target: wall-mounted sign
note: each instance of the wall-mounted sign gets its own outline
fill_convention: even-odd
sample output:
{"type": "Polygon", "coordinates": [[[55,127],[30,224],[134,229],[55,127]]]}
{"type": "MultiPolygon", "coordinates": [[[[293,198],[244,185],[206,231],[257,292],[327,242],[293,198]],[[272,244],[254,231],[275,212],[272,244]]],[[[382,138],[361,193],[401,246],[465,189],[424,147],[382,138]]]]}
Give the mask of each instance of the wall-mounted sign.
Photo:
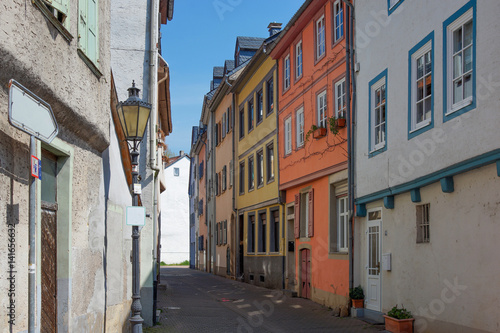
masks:
{"type": "Polygon", "coordinates": [[[31,174],[32,176],[41,180],[42,178],[41,160],[36,157],[32,155],[31,156],[31,174]]]}
{"type": "Polygon", "coordinates": [[[127,225],[138,226],[144,226],[145,224],[145,218],[146,214],[145,211],[145,207],[137,206],[130,206],[126,207],[126,223],[127,225]]]}

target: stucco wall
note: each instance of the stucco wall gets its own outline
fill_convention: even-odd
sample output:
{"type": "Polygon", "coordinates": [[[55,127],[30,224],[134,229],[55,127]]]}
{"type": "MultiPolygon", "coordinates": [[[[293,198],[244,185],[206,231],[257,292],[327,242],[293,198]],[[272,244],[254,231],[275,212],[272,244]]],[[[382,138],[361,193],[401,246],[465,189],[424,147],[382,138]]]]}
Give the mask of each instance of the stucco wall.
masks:
{"type": "Polygon", "coordinates": [[[161,208],[162,212],[161,219],[161,261],[170,264],[180,263],[189,259],[190,247],[189,205],[188,188],[190,164],[190,160],[187,155],[164,169],[165,181],[167,185],[167,189],[161,194],[161,208]],[[174,168],[179,168],[179,176],[174,176],[174,168]]]}
{"type": "MultiPolygon", "coordinates": [[[[387,311],[397,304],[405,306],[416,317],[415,328],[417,332],[447,332],[451,331],[476,332],[496,332],[500,324],[498,317],[490,314],[500,313],[500,308],[497,301],[500,296],[500,288],[493,282],[500,273],[499,265],[491,264],[497,262],[498,245],[497,236],[500,231],[498,220],[500,195],[496,189],[500,184],[495,163],[454,177],[455,191],[451,193],[443,193],[439,182],[421,188],[422,203],[412,203],[409,192],[395,197],[395,209],[391,210],[382,208],[382,224],[381,253],[392,253],[392,271],[381,270],[382,312],[387,311]],[[430,203],[430,243],[416,244],[416,205],[430,203]]],[[[366,234],[365,236],[367,218],[356,218],[356,251],[359,255],[356,259],[358,270],[355,283],[366,287],[367,276],[365,267],[367,263],[366,234]]],[[[367,209],[383,207],[383,201],[377,201],[367,205],[367,209]]]]}
{"type": "Polygon", "coordinates": [[[387,1],[375,1],[361,0],[356,2],[356,54],[360,69],[357,75],[356,177],[357,181],[356,196],[360,197],[390,187],[408,182],[466,159],[474,157],[498,148],[500,133],[497,129],[498,116],[495,110],[498,103],[498,84],[500,80],[499,61],[496,55],[500,47],[500,43],[496,37],[496,15],[491,15],[500,11],[500,3],[493,1],[477,1],[477,28],[475,64],[476,109],[444,122],[443,108],[443,22],[469,1],[463,0],[431,1],[405,1],[388,17],[387,1]],[[408,140],[408,71],[409,51],[433,31],[434,33],[434,106],[434,128],[408,140]],[[369,159],[368,134],[368,110],[369,82],[387,68],[387,150],[369,159]],[[381,170],[377,177],[373,177],[372,170],[381,170]]]}

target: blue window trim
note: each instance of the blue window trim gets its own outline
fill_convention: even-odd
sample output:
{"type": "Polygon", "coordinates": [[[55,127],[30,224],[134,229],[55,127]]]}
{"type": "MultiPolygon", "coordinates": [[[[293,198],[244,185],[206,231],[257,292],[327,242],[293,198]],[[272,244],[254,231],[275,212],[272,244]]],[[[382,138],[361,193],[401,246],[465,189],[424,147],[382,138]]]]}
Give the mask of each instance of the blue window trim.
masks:
{"type": "Polygon", "coordinates": [[[375,156],[387,150],[388,140],[388,80],[388,72],[387,68],[369,82],[369,86],[368,93],[369,91],[368,116],[369,114],[368,129],[369,140],[368,149],[368,158],[375,156]],[[385,77],[386,93],[386,113],[385,136],[385,143],[384,147],[376,150],[372,151],[372,135],[371,137],[372,129],[372,124],[371,120],[372,116],[372,111],[371,107],[372,107],[371,101],[372,97],[372,86],[379,81],[385,77]]]}
{"type": "Polygon", "coordinates": [[[408,129],[408,140],[423,133],[424,132],[433,128],[434,126],[434,80],[435,76],[434,67],[435,62],[434,51],[434,31],[433,31],[417,44],[409,51],[408,62],[408,129]],[[431,69],[432,74],[431,83],[432,88],[431,95],[431,120],[429,124],[417,130],[412,131],[412,110],[413,106],[412,97],[413,80],[412,75],[412,60],[413,54],[420,50],[427,42],[431,41],[431,60],[432,58],[431,69]]]}
{"type": "Polygon", "coordinates": [[[404,0],[401,0],[396,3],[391,9],[390,4],[390,0],[387,0],[388,8],[388,16],[392,14],[393,12],[397,10],[398,7],[402,4],[404,0]]]}
{"type": "Polygon", "coordinates": [[[471,110],[476,109],[476,42],[476,28],[477,24],[476,15],[476,0],[471,0],[451,16],[447,20],[443,22],[443,122],[446,122],[471,110]],[[452,113],[447,115],[448,105],[448,83],[447,68],[448,64],[447,59],[447,40],[448,36],[447,31],[448,26],[458,19],[461,16],[472,8],[473,15],[473,37],[472,35],[473,43],[473,48],[472,81],[472,103],[452,113]]]}

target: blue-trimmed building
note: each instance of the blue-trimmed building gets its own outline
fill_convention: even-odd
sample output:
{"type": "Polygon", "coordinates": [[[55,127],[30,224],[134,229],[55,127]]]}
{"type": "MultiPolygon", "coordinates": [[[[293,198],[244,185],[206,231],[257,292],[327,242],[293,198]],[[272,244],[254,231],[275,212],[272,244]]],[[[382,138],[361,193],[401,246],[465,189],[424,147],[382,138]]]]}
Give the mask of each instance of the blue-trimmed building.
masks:
{"type": "Polygon", "coordinates": [[[500,271],[498,261],[500,226],[500,131],[496,128],[500,122],[498,108],[500,81],[498,26],[496,13],[500,13],[500,2],[468,0],[398,0],[377,1],[357,0],[356,5],[356,85],[355,190],[356,216],[354,226],[354,285],[360,284],[365,292],[365,315],[376,319],[396,305],[404,305],[415,317],[414,327],[416,332],[495,332],[500,326],[499,313],[500,286],[497,282],[500,271]]]}

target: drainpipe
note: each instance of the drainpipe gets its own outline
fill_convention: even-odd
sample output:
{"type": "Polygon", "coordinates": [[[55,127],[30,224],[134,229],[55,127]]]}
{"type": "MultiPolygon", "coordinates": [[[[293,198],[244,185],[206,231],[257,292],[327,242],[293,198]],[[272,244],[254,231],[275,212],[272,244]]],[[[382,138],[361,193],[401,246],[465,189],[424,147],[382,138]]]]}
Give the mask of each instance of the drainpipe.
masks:
{"type": "Polygon", "coordinates": [[[158,208],[158,176],[160,169],[157,163],[157,152],[156,148],[157,134],[157,123],[158,109],[157,105],[158,95],[158,84],[157,80],[158,60],[158,24],[159,0],[151,0],[150,5],[150,44],[149,51],[150,55],[149,64],[149,90],[150,102],[152,106],[152,110],[150,120],[150,161],[149,166],[153,173],[153,206],[152,210],[153,216],[153,277],[153,324],[156,324],[157,294],[157,286],[158,282],[157,275],[157,259],[158,255],[157,250],[157,222],[158,216],[157,212],[158,208]]]}
{"type": "MultiPolygon", "coordinates": [[[[351,70],[351,62],[353,59],[353,50],[352,46],[353,38],[353,13],[354,7],[348,0],[344,0],[344,2],[348,7],[346,7],[348,16],[347,25],[347,33],[346,40],[347,44],[346,51],[346,85],[350,91],[346,96],[346,113],[347,130],[348,176],[349,216],[349,225],[348,229],[349,241],[349,252],[349,289],[353,288],[354,272],[353,241],[353,229],[354,197],[353,157],[353,132],[354,116],[351,119],[351,91],[353,94],[353,102],[354,100],[354,84],[351,83],[351,72],[352,74],[352,79],[354,82],[354,74],[351,70]]],[[[354,106],[352,109],[354,115],[354,106]]]]}

